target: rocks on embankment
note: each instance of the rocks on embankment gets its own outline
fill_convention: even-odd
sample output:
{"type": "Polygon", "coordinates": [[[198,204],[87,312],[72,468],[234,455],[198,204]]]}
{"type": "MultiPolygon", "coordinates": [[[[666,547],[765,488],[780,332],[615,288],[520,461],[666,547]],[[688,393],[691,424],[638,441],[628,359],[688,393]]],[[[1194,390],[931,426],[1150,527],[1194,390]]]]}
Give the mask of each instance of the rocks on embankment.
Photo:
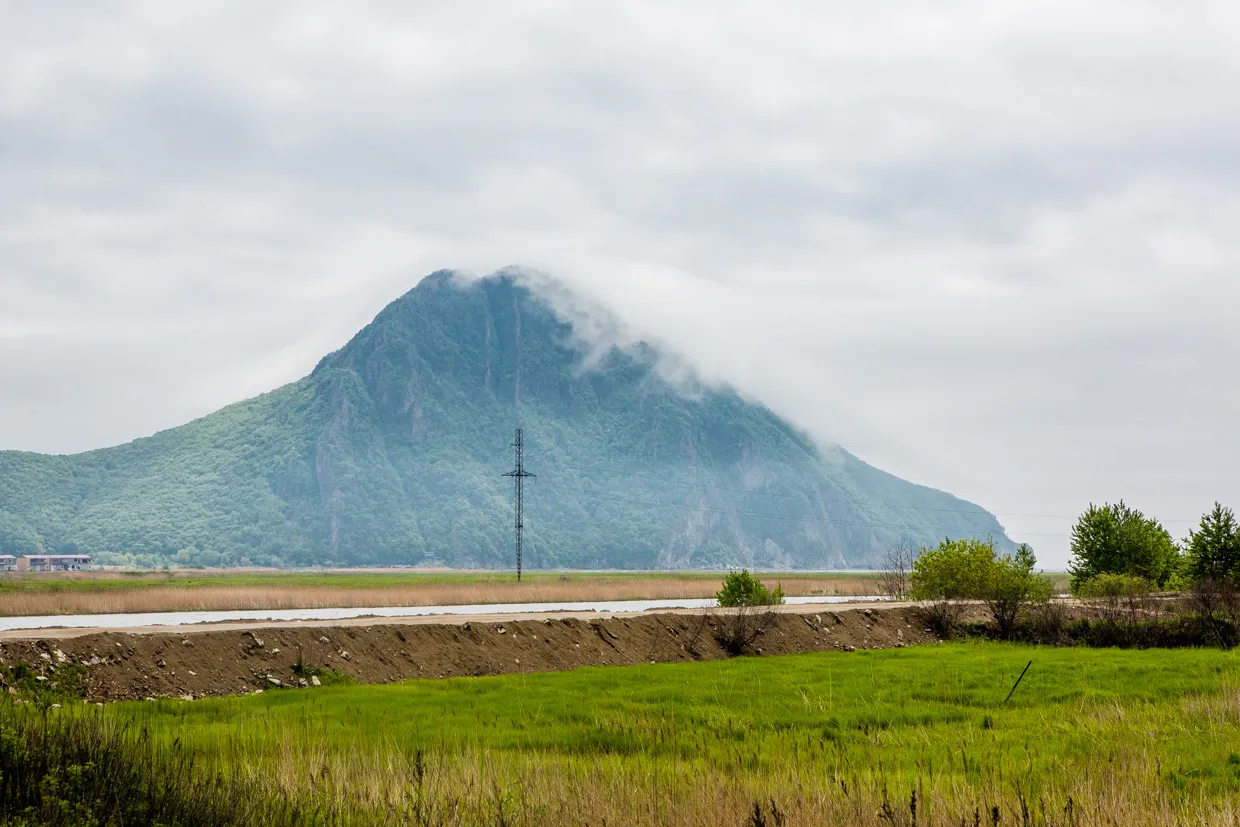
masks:
{"type": "MultiPolygon", "coordinates": [[[[716,639],[727,619],[725,612],[712,615],[654,614],[583,619],[579,617],[520,620],[358,625],[263,627],[243,631],[206,629],[171,633],[99,633],[76,637],[0,641],[0,667],[22,663],[49,681],[73,669],[90,700],[142,699],[152,697],[193,698],[283,690],[318,685],[320,675],[346,674],[362,683],[382,683],[407,679],[554,671],[590,665],[615,665],[717,659],[729,656],[716,639]]],[[[852,609],[804,607],[778,613],[772,625],[745,651],[750,654],[767,655],[888,648],[933,641],[913,608],[852,609]]]]}

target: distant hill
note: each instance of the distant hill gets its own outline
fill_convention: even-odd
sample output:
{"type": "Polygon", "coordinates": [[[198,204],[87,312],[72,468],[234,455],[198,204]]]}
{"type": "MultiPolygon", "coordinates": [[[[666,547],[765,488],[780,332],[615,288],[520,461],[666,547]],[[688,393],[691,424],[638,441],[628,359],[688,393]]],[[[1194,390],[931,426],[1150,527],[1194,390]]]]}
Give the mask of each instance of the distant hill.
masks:
{"type": "Polygon", "coordinates": [[[820,448],[770,411],[727,388],[682,389],[663,379],[650,346],[589,354],[551,304],[508,275],[466,283],[443,271],[430,276],[386,308],[342,349],[325,357],[307,378],[179,427],[120,446],[68,457],[0,451],[0,553],[77,550],[114,564],[329,565],[419,564],[428,559],[452,566],[504,567],[512,564],[510,468],[514,427],[525,429],[527,467],[539,477],[527,486],[527,565],[531,567],[678,568],[733,566],[838,568],[872,566],[894,541],[933,542],[944,536],[993,536],[1009,545],[996,518],[959,498],[887,475],[837,447],[820,448]]]}

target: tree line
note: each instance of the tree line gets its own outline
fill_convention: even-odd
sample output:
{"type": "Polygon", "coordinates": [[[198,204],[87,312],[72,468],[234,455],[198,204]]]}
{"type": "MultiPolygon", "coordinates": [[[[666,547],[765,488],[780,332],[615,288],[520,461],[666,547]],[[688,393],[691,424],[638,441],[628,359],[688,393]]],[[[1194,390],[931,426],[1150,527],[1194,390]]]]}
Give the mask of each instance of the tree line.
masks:
{"type": "MultiPolygon", "coordinates": [[[[1069,587],[1072,595],[1098,610],[1098,616],[1114,624],[1125,617],[1133,628],[1151,618],[1150,601],[1155,595],[1186,597],[1199,625],[1220,641],[1235,639],[1240,628],[1240,529],[1233,511],[1219,503],[1203,515],[1198,526],[1177,542],[1160,522],[1121,502],[1090,506],[1078,518],[1072,530],[1069,587]]],[[[880,576],[881,588],[893,597],[923,601],[927,620],[939,633],[951,633],[970,604],[983,603],[989,611],[995,630],[1004,638],[1012,637],[1021,619],[1063,626],[1062,614],[1048,610],[1053,590],[1051,578],[1036,570],[1036,559],[1029,545],[1021,545],[1014,554],[1000,554],[993,540],[946,538],[936,546],[914,549],[905,543],[889,550],[880,576]]]]}

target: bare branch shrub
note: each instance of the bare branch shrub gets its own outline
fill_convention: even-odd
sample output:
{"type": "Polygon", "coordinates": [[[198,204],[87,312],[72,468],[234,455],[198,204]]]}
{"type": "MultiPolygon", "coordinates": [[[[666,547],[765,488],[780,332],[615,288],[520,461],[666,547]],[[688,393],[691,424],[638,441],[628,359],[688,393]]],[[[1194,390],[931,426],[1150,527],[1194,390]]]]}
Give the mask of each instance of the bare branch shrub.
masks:
{"type": "Polygon", "coordinates": [[[925,604],[919,607],[918,611],[927,628],[939,638],[949,638],[954,634],[967,607],[965,603],[951,599],[938,599],[925,604]]]}
{"type": "Polygon", "coordinates": [[[1068,642],[1067,627],[1067,609],[1063,603],[1051,599],[1044,602],[1033,604],[1028,611],[1030,625],[1038,643],[1050,645],[1059,645],[1068,642]]]}
{"type": "Polygon", "coordinates": [[[1080,585],[1079,592],[1085,605],[1096,619],[1119,626],[1134,627],[1141,621],[1149,618],[1154,610],[1153,585],[1145,579],[1129,575],[1103,574],[1096,576],[1080,585]]]}
{"type": "Polygon", "coordinates": [[[1096,629],[1110,641],[1107,645],[1132,646],[1142,646],[1147,644],[1153,631],[1149,621],[1157,616],[1157,605],[1151,581],[1129,575],[1101,574],[1081,583],[1077,590],[1088,612],[1094,619],[1096,629]]]}
{"type": "Polygon", "coordinates": [[[1237,628],[1237,622],[1240,618],[1240,591],[1233,582],[1227,579],[1205,578],[1194,583],[1189,596],[1189,604],[1196,618],[1210,636],[1222,647],[1234,645],[1237,628]]]}
{"type": "Polygon", "coordinates": [[[700,660],[703,655],[701,648],[702,642],[706,635],[706,630],[717,623],[713,612],[708,611],[692,617],[686,635],[682,643],[684,650],[696,660],[700,660]]]}
{"type": "Polygon", "coordinates": [[[724,610],[718,617],[719,623],[715,637],[720,646],[731,655],[740,655],[777,622],[776,612],[768,606],[737,606],[724,610]]]}
{"type": "Polygon", "coordinates": [[[916,550],[914,546],[907,541],[902,540],[890,547],[885,554],[879,572],[877,582],[880,592],[897,600],[905,600],[910,596],[912,587],[911,579],[916,550]]]}

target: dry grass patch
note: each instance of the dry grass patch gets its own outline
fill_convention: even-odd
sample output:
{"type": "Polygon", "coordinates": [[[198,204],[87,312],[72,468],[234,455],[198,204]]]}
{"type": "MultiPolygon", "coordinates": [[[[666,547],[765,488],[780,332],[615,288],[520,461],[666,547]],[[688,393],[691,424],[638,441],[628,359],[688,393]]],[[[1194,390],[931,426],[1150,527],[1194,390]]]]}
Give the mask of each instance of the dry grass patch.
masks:
{"type": "MultiPolygon", "coordinates": [[[[305,582],[281,583],[278,575],[266,582],[250,583],[226,575],[179,584],[175,578],[150,579],[98,578],[96,590],[88,577],[65,582],[72,586],[58,591],[32,578],[6,584],[10,588],[0,589],[0,616],[40,615],[323,608],[600,601],[638,599],[712,598],[719,587],[719,575],[691,575],[623,576],[601,575],[541,576],[524,583],[498,580],[479,582],[453,580],[417,583],[393,574],[394,585],[385,585],[383,575],[364,575],[365,585],[351,586],[349,575],[337,576],[320,585],[305,582]]],[[[788,595],[874,595],[875,579],[865,576],[763,576],[782,583],[788,595]]]]}

